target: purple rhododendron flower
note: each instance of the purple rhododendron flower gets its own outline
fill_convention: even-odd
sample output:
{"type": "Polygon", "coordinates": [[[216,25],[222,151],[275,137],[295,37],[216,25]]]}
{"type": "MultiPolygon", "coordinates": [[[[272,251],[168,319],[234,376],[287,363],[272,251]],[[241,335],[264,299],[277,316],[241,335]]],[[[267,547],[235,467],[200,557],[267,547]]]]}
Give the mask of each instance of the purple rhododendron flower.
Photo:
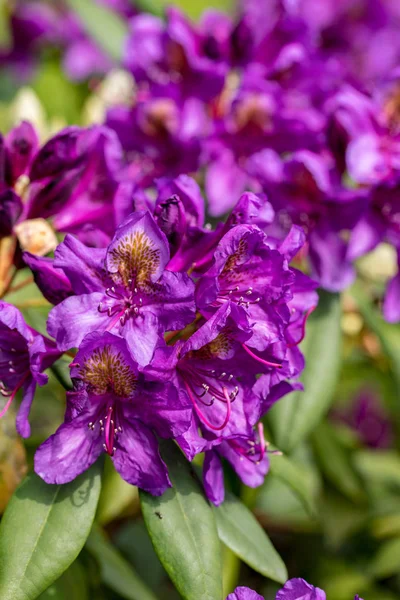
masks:
{"type": "Polygon", "coordinates": [[[295,578],[287,581],[283,588],[276,594],[276,600],[326,600],[326,595],[324,591],[319,588],[315,587],[308,583],[303,579],[299,578],[295,578]]]}
{"type": "Polygon", "coordinates": [[[166,467],[159,454],[155,433],[163,437],[174,437],[189,427],[191,411],[182,405],[173,386],[146,381],[133,358],[124,339],[107,332],[89,334],[83,341],[71,367],[71,376],[75,389],[67,394],[67,407],[64,424],[60,426],[56,433],[40,446],[35,455],[35,471],[48,483],[67,483],[92,465],[103,451],[110,455],[117,470],[125,480],[146,490],[155,495],[161,495],[170,484],[166,467]]]}
{"type": "Polygon", "coordinates": [[[134,357],[140,365],[148,364],[161,335],[166,331],[182,328],[194,318],[195,307],[193,298],[194,284],[185,273],[174,273],[165,270],[169,257],[169,249],[165,236],[158,227],[150,213],[137,213],[131,215],[118,229],[108,248],[100,249],[90,249],[73,237],[68,235],[56,250],[54,266],[62,269],[71,282],[75,295],[58,304],[50,313],[48,321],[48,330],[56,339],[61,350],[79,346],[85,335],[93,331],[109,331],[121,335],[127,339],[134,357]]]}
{"type": "Polygon", "coordinates": [[[235,589],[235,591],[227,596],[226,600],[264,600],[262,596],[257,593],[249,588],[240,586],[235,589]]]}
{"type": "Polygon", "coordinates": [[[14,400],[18,391],[22,389],[22,400],[18,412],[16,424],[18,432],[22,437],[30,437],[30,427],[28,419],[37,384],[42,386],[48,382],[47,375],[43,374],[44,370],[51,366],[61,355],[53,341],[43,336],[27,325],[18,309],[0,300],[0,394],[6,398],[6,403],[0,413],[0,417],[4,415],[14,400]]]}

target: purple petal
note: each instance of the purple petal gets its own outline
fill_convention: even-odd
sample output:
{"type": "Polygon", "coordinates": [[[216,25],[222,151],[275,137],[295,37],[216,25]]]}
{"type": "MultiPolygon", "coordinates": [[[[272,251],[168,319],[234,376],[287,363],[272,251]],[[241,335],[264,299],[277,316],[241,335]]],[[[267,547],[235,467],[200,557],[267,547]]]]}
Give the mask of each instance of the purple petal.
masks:
{"type": "Polygon", "coordinates": [[[34,129],[30,123],[26,121],[22,121],[21,124],[14,128],[7,136],[5,141],[11,170],[11,179],[14,183],[20,176],[28,171],[32,159],[38,147],[39,139],[34,129]]]}
{"type": "Polygon", "coordinates": [[[387,287],[383,308],[383,313],[385,318],[388,322],[395,323],[400,321],[400,272],[398,272],[390,281],[387,287]]]}
{"type": "Polygon", "coordinates": [[[86,411],[76,418],[67,423],[62,424],[55,433],[39,447],[35,454],[34,463],[35,472],[48,484],[62,484],[70,482],[87,469],[94,463],[103,451],[102,438],[99,434],[88,427],[88,423],[93,420],[93,416],[98,407],[94,406],[91,411],[86,411]]]}
{"type": "Polygon", "coordinates": [[[283,588],[276,594],[276,600],[326,600],[326,595],[324,591],[309,584],[304,579],[298,578],[294,578],[287,581],[283,588]]]}
{"type": "Polygon", "coordinates": [[[319,281],[321,286],[328,291],[335,292],[341,291],[350,285],[354,279],[355,275],[354,269],[347,257],[347,244],[334,232],[320,232],[315,230],[310,237],[310,258],[312,262],[313,270],[313,276],[319,281]]]}
{"type": "Polygon", "coordinates": [[[23,395],[21,403],[18,412],[16,420],[16,428],[19,435],[24,438],[28,438],[31,434],[31,430],[28,418],[36,389],[36,382],[33,378],[29,377],[25,383],[23,387],[23,395]]]}
{"type": "Polygon", "coordinates": [[[148,305],[150,310],[158,313],[158,319],[164,330],[177,330],[183,328],[192,321],[195,317],[196,306],[194,300],[194,284],[190,277],[184,273],[178,273],[165,271],[158,283],[160,290],[154,299],[156,303],[148,305]]]}
{"type": "Polygon", "coordinates": [[[96,292],[91,294],[83,294],[79,296],[73,296],[68,298],[56,306],[50,311],[47,323],[47,329],[50,335],[55,339],[60,350],[67,350],[79,346],[86,334],[99,330],[104,332],[110,324],[110,317],[105,313],[100,313],[97,308],[104,297],[103,293],[96,292]]]}
{"type": "Polygon", "coordinates": [[[206,494],[210,501],[217,506],[221,504],[224,500],[225,495],[223,467],[222,466],[221,461],[214,451],[206,451],[203,466],[203,483],[206,494]]]}
{"type": "Polygon", "coordinates": [[[167,467],[160,457],[157,441],[152,431],[136,420],[128,421],[126,418],[123,423],[123,432],[116,443],[116,449],[113,460],[116,469],[126,481],[156,496],[161,495],[171,484],[168,475],[167,467]]]}
{"type": "Polygon", "coordinates": [[[34,255],[28,252],[23,252],[23,261],[29,266],[33,274],[35,282],[46,299],[50,302],[55,305],[65,299],[73,293],[70,281],[61,269],[54,268],[54,259],[34,255]]]}
{"type": "Polygon", "coordinates": [[[209,201],[209,212],[211,216],[216,217],[220,216],[226,213],[234,206],[246,185],[247,177],[245,173],[236,163],[235,159],[231,153],[227,151],[221,155],[216,162],[210,164],[206,176],[206,194],[209,201]]]}
{"type": "Polygon", "coordinates": [[[144,366],[148,365],[151,361],[155,350],[160,340],[160,336],[158,319],[152,312],[148,311],[142,310],[140,315],[136,318],[128,319],[122,330],[122,332],[127,341],[134,359],[139,365],[144,366]]]}
{"type": "Polygon", "coordinates": [[[239,454],[229,445],[229,441],[222,443],[218,448],[218,452],[229,461],[236,472],[245,485],[254,488],[263,484],[265,476],[269,469],[269,461],[267,453],[264,456],[262,460],[257,463],[245,458],[244,460],[242,454],[239,454]]]}
{"type": "Polygon", "coordinates": [[[263,596],[261,596],[256,592],[249,588],[240,586],[235,589],[235,591],[227,596],[226,600],[264,600],[263,596]]]}
{"type": "Polygon", "coordinates": [[[55,254],[54,267],[62,269],[69,280],[75,293],[80,294],[103,291],[105,287],[105,280],[104,261],[106,254],[106,249],[90,248],[86,246],[75,237],[68,233],[63,242],[56,249],[55,254]]]}

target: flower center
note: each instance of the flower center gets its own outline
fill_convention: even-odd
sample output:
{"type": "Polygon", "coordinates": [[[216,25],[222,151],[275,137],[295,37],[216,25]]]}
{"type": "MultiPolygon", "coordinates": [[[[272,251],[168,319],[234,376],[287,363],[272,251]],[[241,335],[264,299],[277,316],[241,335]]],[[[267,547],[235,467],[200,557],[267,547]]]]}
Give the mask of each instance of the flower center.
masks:
{"type": "MultiPolygon", "coordinates": [[[[123,428],[117,424],[118,418],[115,406],[108,406],[106,413],[98,422],[99,430],[100,435],[104,435],[104,440],[103,447],[109,456],[114,456],[116,449],[115,442],[116,444],[118,438],[123,432],[123,428]]],[[[93,431],[95,431],[97,426],[97,421],[88,422],[88,428],[93,431]]]]}
{"type": "MultiPolygon", "coordinates": [[[[130,317],[139,317],[141,307],[143,306],[143,298],[137,287],[134,287],[130,289],[121,286],[117,287],[113,287],[107,288],[105,293],[108,298],[104,301],[100,302],[98,306],[98,311],[101,313],[107,313],[109,317],[113,317],[112,321],[107,330],[109,330],[119,321],[122,327],[130,317]]],[[[130,279],[129,283],[133,283],[130,279]]]]}

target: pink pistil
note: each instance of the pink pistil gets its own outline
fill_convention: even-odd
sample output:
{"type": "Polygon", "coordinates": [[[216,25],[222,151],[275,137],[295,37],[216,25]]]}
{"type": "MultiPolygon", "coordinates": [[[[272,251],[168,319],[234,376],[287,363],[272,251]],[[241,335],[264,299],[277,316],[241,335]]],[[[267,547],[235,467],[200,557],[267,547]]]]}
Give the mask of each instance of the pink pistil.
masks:
{"type": "Polygon", "coordinates": [[[107,417],[106,415],[105,436],[105,444],[107,453],[112,457],[114,453],[114,443],[115,431],[114,424],[112,421],[113,408],[109,406],[107,417]]]}
{"type": "Polygon", "coordinates": [[[9,397],[6,404],[0,413],[0,418],[1,418],[5,415],[17,393],[24,383],[28,376],[30,372],[28,370],[21,379],[9,397]]]}
{"type": "Polygon", "coordinates": [[[243,349],[254,359],[258,362],[267,366],[268,366],[281,369],[282,365],[278,363],[274,363],[263,359],[259,357],[254,353],[244,344],[242,344],[243,349]]]}
{"type": "Polygon", "coordinates": [[[258,432],[260,443],[260,459],[261,461],[264,457],[266,448],[266,443],[264,435],[264,428],[263,423],[260,422],[258,425],[258,432]]]}
{"type": "Polygon", "coordinates": [[[118,322],[125,313],[126,309],[124,309],[120,312],[119,312],[107,327],[105,331],[110,331],[118,322]]]}
{"type": "Polygon", "coordinates": [[[187,384],[186,380],[183,380],[187,392],[193,404],[194,409],[200,420],[208,427],[213,430],[218,431],[222,430],[226,426],[229,421],[231,413],[231,401],[228,391],[225,386],[223,389],[224,396],[227,402],[227,412],[224,421],[221,426],[216,426],[212,424],[208,420],[203,414],[197,404],[189,385],[187,384]]]}

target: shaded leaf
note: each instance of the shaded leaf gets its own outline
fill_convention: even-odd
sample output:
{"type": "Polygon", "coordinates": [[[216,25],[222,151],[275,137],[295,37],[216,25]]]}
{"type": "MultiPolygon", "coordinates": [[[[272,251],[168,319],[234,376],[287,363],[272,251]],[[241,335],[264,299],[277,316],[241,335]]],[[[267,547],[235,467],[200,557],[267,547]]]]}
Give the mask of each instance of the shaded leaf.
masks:
{"type": "Polygon", "coordinates": [[[386,322],[378,311],[372,304],[362,287],[360,283],[356,283],[350,290],[351,295],[353,296],[364,319],[369,328],[376,334],[379,339],[383,349],[390,361],[393,374],[396,381],[398,393],[400,393],[400,325],[386,322]]]}
{"type": "Polygon", "coordinates": [[[304,386],[304,391],[295,392],[280,400],[270,411],[268,418],[274,437],[275,442],[279,449],[289,453],[315,428],[327,411],[332,400],[338,378],[341,358],[341,330],[340,325],[341,309],[339,296],[320,291],[320,298],[318,307],[310,317],[307,327],[306,335],[301,347],[306,359],[306,366],[302,375],[301,380],[304,386]]]}
{"type": "Polygon", "coordinates": [[[369,566],[369,572],[378,579],[382,579],[390,577],[400,572],[400,538],[395,538],[383,543],[369,566]]]}
{"type": "Polygon", "coordinates": [[[85,575],[85,571],[79,562],[75,561],[59,579],[53,584],[42,594],[38,598],[38,600],[89,600],[89,596],[88,587],[85,575]]]}
{"type": "Polygon", "coordinates": [[[285,482],[293,490],[308,512],[311,516],[315,516],[317,511],[315,503],[313,485],[310,485],[308,474],[300,465],[286,456],[279,456],[271,454],[269,458],[270,460],[270,470],[275,476],[285,482]]]}
{"type": "Polygon", "coordinates": [[[313,433],[312,439],[315,450],[316,458],[319,463],[324,474],[331,483],[346,496],[355,501],[362,499],[364,494],[359,478],[350,461],[350,455],[346,448],[342,446],[334,428],[328,423],[321,423],[313,433]]]}
{"type": "Polygon", "coordinates": [[[218,507],[213,507],[220,540],[248,565],[261,574],[280,583],[284,583],[288,577],[286,567],[267,535],[252,513],[241,501],[232,494],[227,493],[224,502],[218,507]]]}
{"type": "Polygon", "coordinates": [[[162,448],[162,456],[168,466],[170,478],[173,486],[160,497],[155,497],[141,491],[140,498],[144,519],[155,549],[163,565],[179,592],[185,600],[217,600],[222,598],[222,579],[221,548],[213,513],[188,462],[176,446],[171,443],[163,443],[162,448]]]}
{"type": "MultiPolygon", "coordinates": [[[[152,592],[142,581],[128,563],[105,537],[96,526],[92,531],[86,543],[86,547],[97,560],[100,567],[102,581],[109,587],[127,600],[157,600],[152,592]]],[[[132,543],[136,543],[133,538],[132,543]]]]}
{"type": "Polygon", "coordinates": [[[71,483],[63,485],[48,485],[34,474],[29,475],[15,492],[5,512],[0,527],[0,596],[2,600],[33,600],[59,578],[76,558],[81,550],[89,534],[94,517],[100,492],[101,481],[100,474],[100,461],[71,483]]]}

